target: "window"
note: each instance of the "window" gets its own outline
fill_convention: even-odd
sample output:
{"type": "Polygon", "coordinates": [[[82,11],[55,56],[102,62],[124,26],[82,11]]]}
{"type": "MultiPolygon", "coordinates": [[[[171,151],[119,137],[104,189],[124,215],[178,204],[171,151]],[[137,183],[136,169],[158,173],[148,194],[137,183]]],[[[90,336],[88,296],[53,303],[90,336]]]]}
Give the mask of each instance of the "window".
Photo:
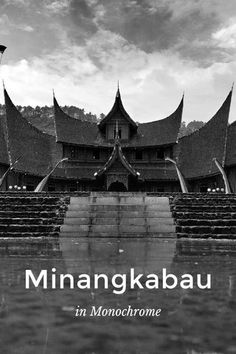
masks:
{"type": "Polygon", "coordinates": [[[94,149],[93,152],[93,159],[98,160],[100,159],[100,153],[99,149],[94,149]]]}
{"type": "Polygon", "coordinates": [[[164,159],[165,153],[164,154],[164,149],[158,149],[156,154],[156,158],[159,159],[164,159]]]}
{"type": "Polygon", "coordinates": [[[135,153],[135,159],[138,160],[142,160],[143,158],[143,152],[140,150],[136,150],[135,153]]]}
{"type": "MultiPolygon", "coordinates": [[[[120,140],[122,137],[122,132],[120,128],[118,131],[118,136],[120,140]]],[[[114,129],[114,140],[116,137],[116,129],[114,129]]]]}

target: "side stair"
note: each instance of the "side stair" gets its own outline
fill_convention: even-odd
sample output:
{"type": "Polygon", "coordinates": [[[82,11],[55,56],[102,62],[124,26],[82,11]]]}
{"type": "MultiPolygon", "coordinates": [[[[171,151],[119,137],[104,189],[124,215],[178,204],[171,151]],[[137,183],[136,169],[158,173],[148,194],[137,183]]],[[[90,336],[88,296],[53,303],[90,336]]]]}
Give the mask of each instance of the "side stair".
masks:
{"type": "Polygon", "coordinates": [[[172,211],[177,225],[176,227],[177,237],[190,238],[203,238],[226,239],[236,239],[236,195],[212,194],[188,194],[184,195],[179,195],[174,198],[172,204],[172,211]]]}
{"type": "Polygon", "coordinates": [[[51,196],[42,194],[35,196],[23,194],[19,192],[18,195],[14,194],[7,194],[2,193],[0,196],[0,237],[54,237],[59,236],[60,226],[63,222],[63,218],[69,201],[68,197],[51,196]]]}
{"type": "Polygon", "coordinates": [[[166,197],[150,197],[143,193],[135,193],[131,194],[127,193],[92,193],[88,197],[71,197],[69,206],[65,216],[64,223],[61,227],[60,236],[65,237],[148,237],[175,237],[175,226],[170,210],[169,199],[166,197]]]}

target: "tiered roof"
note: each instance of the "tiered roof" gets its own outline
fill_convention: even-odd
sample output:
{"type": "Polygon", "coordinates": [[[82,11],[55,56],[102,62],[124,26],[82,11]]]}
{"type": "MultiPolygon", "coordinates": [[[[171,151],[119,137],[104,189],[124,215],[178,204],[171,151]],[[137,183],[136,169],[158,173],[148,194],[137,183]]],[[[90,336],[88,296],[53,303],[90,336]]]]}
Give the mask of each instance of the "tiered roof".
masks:
{"type": "Polygon", "coordinates": [[[231,102],[232,90],[231,90],[220,109],[218,111],[202,128],[187,136],[180,139],[178,145],[178,164],[182,172],[186,178],[191,178],[212,175],[219,172],[212,159],[215,158],[224,166],[226,153],[226,144],[228,120],[231,102]]]}
{"type": "Polygon", "coordinates": [[[175,112],[168,117],[164,119],[147,123],[142,123],[138,125],[133,121],[123,107],[119,89],[113,107],[106,117],[98,124],[73,118],[66,114],[60,107],[55,97],[54,98],[54,111],[56,134],[57,142],[72,144],[92,146],[112,146],[113,144],[105,139],[104,128],[111,118],[119,112],[127,121],[132,129],[133,134],[130,140],[122,143],[122,146],[129,147],[140,147],[155,146],[168,145],[176,143],[181,123],[183,107],[183,97],[175,112]]]}
{"type": "Polygon", "coordinates": [[[118,89],[116,95],[114,104],[110,112],[101,120],[99,124],[99,128],[102,130],[110,119],[112,119],[112,117],[118,113],[120,113],[125,119],[129,123],[132,130],[135,131],[137,130],[138,125],[134,122],[126,111],[123,105],[119,88],[118,89]]]}

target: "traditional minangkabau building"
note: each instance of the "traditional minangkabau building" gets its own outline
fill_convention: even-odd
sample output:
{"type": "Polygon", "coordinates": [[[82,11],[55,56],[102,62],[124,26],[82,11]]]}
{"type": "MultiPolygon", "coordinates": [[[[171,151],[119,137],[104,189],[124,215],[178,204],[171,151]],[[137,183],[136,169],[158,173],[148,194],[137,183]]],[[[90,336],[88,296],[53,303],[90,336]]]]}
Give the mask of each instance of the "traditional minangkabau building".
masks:
{"type": "Polygon", "coordinates": [[[6,113],[0,122],[0,172],[1,176],[18,158],[19,160],[7,177],[2,186],[2,191],[11,188],[25,188],[33,191],[37,185],[62,158],[69,158],[55,169],[46,187],[47,191],[138,191],[161,192],[175,192],[180,191],[180,185],[174,164],[164,159],[168,157],[176,161],[189,186],[189,191],[204,192],[209,188],[220,188],[224,187],[223,179],[213,159],[217,159],[226,171],[233,191],[236,191],[236,122],[228,126],[228,122],[232,93],[232,89],[223,104],[216,114],[199,130],[178,140],[178,136],[182,117],[184,97],[175,111],[168,117],[161,120],[145,123],[136,123],[128,114],[123,106],[119,89],[116,94],[114,105],[109,113],[98,124],[73,118],[64,113],[54,96],[54,110],[55,132],[54,136],[43,132],[28,122],[17,109],[4,88],[6,113]]]}

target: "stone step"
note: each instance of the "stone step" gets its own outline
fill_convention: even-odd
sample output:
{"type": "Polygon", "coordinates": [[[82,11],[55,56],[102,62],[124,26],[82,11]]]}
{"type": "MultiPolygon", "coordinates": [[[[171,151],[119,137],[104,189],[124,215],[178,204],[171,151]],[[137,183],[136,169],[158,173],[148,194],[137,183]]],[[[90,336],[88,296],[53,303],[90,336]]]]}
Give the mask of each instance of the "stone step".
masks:
{"type": "MultiPolygon", "coordinates": [[[[123,232],[122,234],[115,232],[117,233],[103,232],[95,233],[89,232],[89,237],[93,238],[115,238],[119,237],[126,238],[170,238],[176,238],[176,233],[174,232],[155,232],[135,233],[127,233],[123,232]]],[[[60,232],[60,237],[63,238],[71,238],[76,239],[82,237],[88,237],[88,234],[87,232],[60,232]]]]}
{"type": "Polygon", "coordinates": [[[114,225],[73,225],[63,224],[60,229],[61,232],[67,232],[65,233],[76,232],[78,233],[83,232],[87,232],[96,233],[99,235],[100,231],[102,233],[109,233],[113,234],[115,233],[120,234],[124,233],[126,234],[130,233],[134,234],[135,233],[140,233],[138,234],[149,232],[149,233],[160,232],[164,233],[165,232],[174,233],[175,231],[175,226],[173,225],[164,224],[160,223],[161,224],[154,225],[150,225],[146,226],[142,225],[137,225],[133,226],[129,225],[118,225],[120,226],[114,225]]]}
{"type": "Polygon", "coordinates": [[[32,225],[34,224],[26,225],[13,224],[9,225],[5,224],[6,225],[0,225],[0,232],[22,232],[20,233],[33,232],[46,233],[56,231],[60,229],[60,225],[32,225]]]}
{"type": "Polygon", "coordinates": [[[174,203],[174,204],[176,208],[184,206],[188,207],[189,206],[195,205],[200,207],[205,206],[209,206],[211,207],[212,205],[217,206],[232,206],[236,207],[236,199],[234,202],[226,201],[228,200],[216,201],[212,201],[210,200],[206,202],[202,201],[203,202],[198,202],[194,200],[188,202],[187,203],[183,202],[178,202],[174,203]]]}
{"type": "Polygon", "coordinates": [[[182,232],[178,232],[177,234],[177,238],[181,238],[202,239],[222,239],[226,239],[235,240],[235,234],[227,234],[221,233],[221,234],[203,233],[195,233],[197,234],[191,233],[192,234],[182,232]]]}
{"type": "Polygon", "coordinates": [[[63,220],[63,218],[53,217],[55,218],[39,218],[41,217],[35,218],[18,218],[14,217],[10,218],[4,218],[0,217],[0,224],[14,225],[18,224],[25,225],[47,225],[58,224],[58,223],[62,224],[63,220]]]}
{"type": "Polygon", "coordinates": [[[174,197],[175,202],[182,202],[197,201],[204,201],[202,202],[209,201],[232,201],[232,202],[236,201],[236,194],[229,196],[231,195],[222,195],[224,194],[216,196],[196,196],[192,197],[186,196],[180,196],[174,197]]]}
{"type": "Polygon", "coordinates": [[[64,222],[60,229],[60,235],[68,235],[78,237],[86,236],[99,237],[123,237],[123,235],[133,237],[138,235],[147,237],[160,234],[173,236],[175,231],[175,227],[169,205],[169,199],[165,197],[161,198],[149,197],[143,194],[139,195],[114,195],[100,196],[93,194],[87,198],[71,197],[70,201],[64,222]]]}
{"type": "Polygon", "coordinates": [[[200,206],[196,204],[192,204],[188,206],[184,205],[179,205],[178,207],[174,206],[173,209],[173,211],[184,212],[197,211],[201,212],[205,211],[209,212],[236,212],[236,206],[224,205],[204,205],[200,206]]]}
{"type": "Polygon", "coordinates": [[[143,196],[139,197],[135,196],[131,197],[129,196],[105,197],[96,197],[90,196],[88,197],[71,197],[70,202],[71,205],[91,204],[100,205],[114,205],[127,204],[131,205],[150,204],[156,204],[169,205],[169,199],[165,197],[158,197],[160,198],[153,197],[149,197],[143,196]]]}
{"type": "Polygon", "coordinates": [[[9,197],[11,198],[5,197],[7,198],[0,198],[0,206],[7,205],[25,205],[38,204],[49,205],[54,204],[54,205],[60,202],[60,199],[58,198],[34,198],[30,197],[26,198],[26,197],[13,198],[9,197]]]}
{"type": "Polygon", "coordinates": [[[173,216],[177,219],[209,219],[207,220],[214,219],[236,219],[236,212],[181,212],[175,211],[174,213],[173,211],[173,216]]]}
{"type": "Polygon", "coordinates": [[[57,210],[49,211],[9,211],[5,211],[1,210],[0,213],[0,218],[15,218],[13,217],[20,218],[32,218],[36,219],[41,218],[53,218],[57,216],[58,212],[57,210]]]}
{"type": "Polygon", "coordinates": [[[52,211],[57,209],[60,207],[57,205],[45,205],[41,204],[23,205],[17,204],[19,205],[6,205],[2,206],[2,211],[38,211],[36,212],[45,211],[52,211]]]}
{"type": "Polygon", "coordinates": [[[108,218],[125,217],[129,218],[136,217],[149,217],[170,218],[172,217],[172,213],[168,211],[151,211],[153,210],[147,211],[143,211],[141,212],[136,210],[136,211],[132,210],[126,211],[119,210],[121,211],[100,211],[90,212],[87,210],[78,211],[74,210],[73,211],[69,210],[67,210],[66,215],[67,218],[82,217],[86,218],[88,217],[95,218],[93,217],[102,218],[106,217],[108,218]]]}
{"type": "Polygon", "coordinates": [[[151,211],[169,211],[169,206],[167,206],[163,204],[152,204],[142,205],[144,204],[137,205],[133,204],[127,205],[129,204],[109,205],[105,204],[107,205],[83,204],[71,204],[67,207],[69,211],[92,211],[96,212],[103,211],[151,211]]]}
{"type": "Polygon", "coordinates": [[[221,226],[226,226],[230,227],[232,226],[236,226],[236,219],[223,219],[220,218],[216,219],[179,219],[177,220],[177,224],[180,226],[221,226]]]}
{"type": "Polygon", "coordinates": [[[191,226],[181,226],[177,225],[176,228],[176,232],[179,233],[183,233],[191,235],[192,234],[213,234],[211,235],[218,234],[232,234],[236,235],[236,227],[234,226],[230,227],[222,226],[195,226],[197,225],[191,226]]]}
{"type": "Polygon", "coordinates": [[[23,239],[28,238],[33,238],[37,237],[45,239],[58,237],[59,235],[59,231],[47,232],[30,232],[32,231],[21,233],[23,232],[16,232],[9,230],[11,231],[5,232],[0,232],[0,238],[19,238],[23,239]]]}
{"type": "Polygon", "coordinates": [[[164,224],[173,225],[173,219],[171,218],[146,218],[142,217],[130,218],[125,217],[121,218],[116,217],[110,218],[102,218],[96,217],[92,218],[86,217],[88,218],[78,217],[80,218],[74,217],[75,218],[71,217],[72,218],[65,218],[64,222],[66,226],[67,225],[91,225],[89,224],[96,225],[149,225],[156,225],[161,223],[164,224]]]}

